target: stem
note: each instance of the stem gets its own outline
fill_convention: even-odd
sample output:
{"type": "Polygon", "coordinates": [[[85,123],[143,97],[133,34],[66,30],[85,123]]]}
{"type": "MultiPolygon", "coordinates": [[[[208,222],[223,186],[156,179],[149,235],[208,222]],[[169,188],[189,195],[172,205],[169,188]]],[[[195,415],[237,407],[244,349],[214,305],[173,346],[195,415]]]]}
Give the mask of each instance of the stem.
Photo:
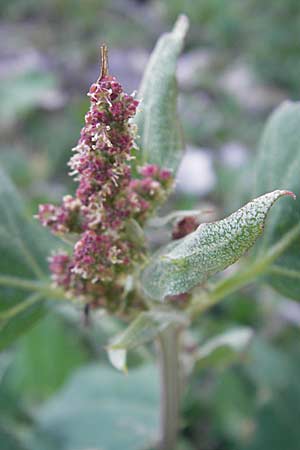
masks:
{"type": "Polygon", "coordinates": [[[269,274],[283,276],[295,279],[300,279],[300,271],[291,269],[287,269],[283,267],[274,265],[267,269],[269,274]]]}
{"type": "Polygon", "coordinates": [[[0,277],[0,286],[15,287],[27,290],[40,290],[43,285],[39,282],[32,280],[24,279],[7,275],[8,276],[4,275],[0,277]]]}
{"type": "Polygon", "coordinates": [[[174,450],[176,445],[179,426],[180,388],[180,374],[179,351],[179,335],[180,331],[178,327],[171,325],[159,335],[159,359],[161,375],[161,433],[160,450],[174,450]]]}
{"type": "Polygon", "coordinates": [[[40,293],[35,293],[30,296],[25,300],[16,305],[8,310],[1,313],[0,314],[0,320],[8,320],[19,314],[36,303],[42,300],[43,300],[43,295],[40,293]]]}
{"type": "Polygon", "coordinates": [[[33,280],[24,279],[7,275],[0,275],[0,286],[12,287],[32,291],[39,292],[42,294],[47,295],[52,298],[65,298],[65,295],[62,289],[53,287],[49,283],[45,283],[33,280]]]}
{"type": "Polygon", "coordinates": [[[272,264],[292,243],[300,234],[300,223],[292,228],[289,232],[285,234],[283,238],[275,244],[266,252],[264,256],[246,267],[239,272],[235,273],[231,276],[222,280],[214,285],[209,292],[204,292],[198,297],[192,303],[188,310],[189,314],[193,317],[204,311],[228,295],[235,292],[242,287],[251,283],[256,279],[268,272],[272,264]]]}
{"type": "Polygon", "coordinates": [[[109,71],[108,70],[108,49],[105,43],[100,47],[101,61],[101,65],[100,80],[104,77],[108,75],[109,71]]]}

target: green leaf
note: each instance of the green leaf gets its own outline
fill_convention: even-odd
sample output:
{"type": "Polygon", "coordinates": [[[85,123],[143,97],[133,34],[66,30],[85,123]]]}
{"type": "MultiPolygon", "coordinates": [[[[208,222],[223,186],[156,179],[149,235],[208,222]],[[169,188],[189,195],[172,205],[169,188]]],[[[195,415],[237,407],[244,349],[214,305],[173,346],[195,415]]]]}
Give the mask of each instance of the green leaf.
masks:
{"type": "Polygon", "coordinates": [[[253,334],[253,330],[248,327],[238,327],[240,328],[233,329],[210,339],[201,346],[196,356],[197,360],[196,361],[197,367],[220,367],[224,368],[236,361],[249,344],[253,334]]]}
{"type": "MultiPolygon", "coordinates": [[[[292,190],[296,195],[300,195],[300,126],[300,103],[285,102],[273,113],[266,126],[260,145],[257,164],[256,195],[275,188],[284,188],[292,190]]],[[[293,242],[288,249],[276,262],[274,274],[267,277],[267,281],[277,290],[284,295],[296,300],[300,299],[300,232],[299,239],[293,242]]],[[[294,208],[290,202],[282,202],[270,216],[269,223],[259,250],[263,253],[300,222],[300,207],[294,208]]]]}
{"type": "Polygon", "coordinates": [[[145,248],[146,244],[146,239],[144,231],[138,223],[133,219],[129,219],[126,225],[126,232],[128,236],[128,238],[134,241],[136,245],[137,245],[141,248],[145,248]]]}
{"type": "Polygon", "coordinates": [[[285,341],[285,346],[279,349],[277,340],[275,347],[269,342],[264,341],[262,337],[253,342],[249,354],[249,363],[244,366],[245,373],[250,375],[250,383],[256,385],[259,393],[264,393],[264,401],[259,400],[256,406],[255,423],[255,433],[252,434],[246,444],[238,447],[242,450],[263,450],[267,449],[278,450],[298,450],[300,438],[299,421],[300,407],[300,388],[299,384],[300,368],[299,350],[297,344],[293,345],[289,345],[285,341]]]}
{"type": "Polygon", "coordinates": [[[267,213],[276,200],[281,196],[294,194],[287,191],[278,190],[266,194],[250,202],[243,207],[226,218],[216,222],[201,224],[196,231],[183,238],[168,245],[155,254],[142,273],[142,284],[145,294],[154,299],[162,300],[167,296],[176,295],[187,292],[196,285],[204,282],[209,277],[216,273],[221,271],[238,260],[247,250],[253,246],[258,237],[262,234],[267,213]]]}
{"type": "Polygon", "coordinates": [[[83,450],[95,448],[103,450],[139,450],[148,446],[156,440],[158,429],[158,413],[159,407],[158,378],[156,369],[150,365],[141,369],[132,371],[126,377],[112,369],[95,365],[86,367],[77,372],[63,389],[52,399],[36,412],[36,418],[41,432],[45,432],[57,441],[57,450],[83,450]]]}
{"type": "Polygon", "coordinates": [[[107,349],[108,351],[109,358],[113,366],[117,368],[118,370],[127,371],[126,362],[126,355],[127,351],[136,347],[147,343],[151,341],[160,333],[173,323],[183,326],[187,325],[188,321],[186,317],[181,313],[169,311],[151,310],[140,314],[129,326],[126,330],[114,338],[112,342],[107,349]]]}
{"type": "Polygon", "coordinates": [[[2,313],[4,317],[0,317],[0,350],[4,349],[20,336],[27,331],[37,322],[43,317],[46,311],[46,308],[43,301],[43,297],[38,293],[35,293],[21,301],[15,306],[2,313]],[[6,314],[8,317],[4,318],[6,314]]]}
{"type": "Polygon", "coordinates": [[[57,81],[53,75],[49,73],[33,70],[29,70],[25,73],[17,74],[9,74],[9,76],[2,80],[0,87],[0,93],[1,101],[0,108],[1,116],[3,117],[2,126],[12,126],[17,120],[22,118],[35,109],[44,105],[45,105],[45,99],[51,102],[51,98],[57,99],[58,95],[57,86],[57,81]]]}
{"type": "Polygon", "coordinates": [[[57,390],[74,370],[87,361],[87,355],[84,351],[83,345],[78,336],[78,328],[72,330],[58,314],[49,313],[20,340],[15,351],[11,369],[10,378],[15,390],[20,394],[26,395],[26,399],[31,398],[38,400],[44,399],[57,390]],[[39,376],[35,376],[38,372],[39,376]]]}
{"type": "Polygon", "coordinates": [[[141,100],[140,109],[135,117],[135,122],[138,127],[138,135],[141,137],[137,140],[140,150],[137,155],[137,164],[151,163],[171,169],[176,170],[181,157],[184,146],[181,128],[178,118],[177,111],[177,93],[176,70],[177,60],[181,52],[188,27],[188,20],[186,16],[180,16],[177,21],[172,31],[161,36],[151,56],[144,75],[139,92],[139,97],[141,100]]]}
{"type": "Polygon", "coordinates": [[[44,313],[43,295],[38,294],[35,290],[35,281],[44,279],[47,268],[47,255],[57,241],[45,230],[28,216],[20,198],[9,178],[0,169],[0,252],[1,256],[0,261],[0,349],[4,348],[36,322],[44,313]],[[24,291],[24,280],[27,287],[24,291]],[[28,296],[28,292],[33,294],[28,296]]]}
{"type": "Polygon", "coordinates": [[[0,168],[2,165],[6,172],[14,182],[17,185],[23,187],[29,186],[32,182],[34,170],[32,169],[32,165],[27,153],[22,148],[14,147],[6,148],[1,145],[0,164],[0,168]]]}

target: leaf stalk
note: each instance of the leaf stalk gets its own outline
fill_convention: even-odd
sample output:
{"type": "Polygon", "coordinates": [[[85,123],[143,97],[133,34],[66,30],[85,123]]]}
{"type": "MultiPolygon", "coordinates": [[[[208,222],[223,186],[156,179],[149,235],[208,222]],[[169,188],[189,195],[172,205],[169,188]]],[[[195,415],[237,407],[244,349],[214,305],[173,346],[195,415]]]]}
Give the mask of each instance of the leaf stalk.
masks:
{"type": "Polygon", "coordinates": [[[158,340],[159,346],[159,360],[161,379],[161,435],[159,447],[160,450],[174,450],[176,446],[177,438],[179,427],[179,415],[181,391],[181,381],[179,353],[179,345],[180,327],[173,325],[171,325],[161,333],[158,340]]]}

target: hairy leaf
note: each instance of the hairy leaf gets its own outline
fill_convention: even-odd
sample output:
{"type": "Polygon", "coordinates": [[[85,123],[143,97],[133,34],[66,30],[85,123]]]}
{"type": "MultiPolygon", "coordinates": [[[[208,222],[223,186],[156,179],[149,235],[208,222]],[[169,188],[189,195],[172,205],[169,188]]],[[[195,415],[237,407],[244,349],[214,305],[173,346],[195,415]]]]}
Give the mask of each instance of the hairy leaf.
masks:
{"type": "Polygon", "coordinates": [[[173,323],[180,325],[187,325],[187,318],[182,314],[175,312],[155,310],[143,312],[134,320],[124,332],[114,338],[112,342],[107,349],[110,360],[114,367],[120,370],[127,371],[126,362],[126,355],[127,351],[151,341],[160,333],[173,323]]]}
{"type": "MultiPolygon", "coordinates": [[[[275,188],[288,188],[300,196],[300,103],[284,102],[272,115],[267,124],[260,145],[257,164],[256,195],[275,188]]],[[[284,254],[277,260],[273,275],[267,276],[267,281],[276,289],[284,295],[297,300],[300,300],[300,231],[299,239],[295,240],[284,254]]],[[[262,254],[269,247],[275,243],[294,227],[300,224],[300,207],[295,207],[289,202],[283,202],[271,213],[267,229],[260,247],[262,254]]]]}
{"type": "Polygon", "coordinates": [[[140,150],[137,154],[137,164],[152,163],[165,167],[176,170],[181,157],[184,146],[181,129],[177,114],[177,98],[176,65],[178,57],[182,49],[189,22],[185,16],[180,16],[177,21],[172,31],[163,35],[159,40],[151,56],[145,72],[139,92],[139,97],[141,101],[140,109],[135,117],[135,122],[138,127],[138,143],[140,150]]]}
{"type": "Polygon", "coordinates": [[[226,218],[216,222],[201,224],[196,231],[183,238],[170,244],[155,254],[142,273],[142,284],[145,294],[154,299],[161,300],[168,296],[177,295],[188,291],[195,286],[203,282],[212,275],[221,271],[239,259],[256,241],[263,231],[265,221],[268,211],[278,198],[285,195],[294,195],[287,191],[277,190],[266,194],[250,202],[243,207],[226,218]]]}
{"type": "Polygon", "coordinates": [[[60,315],[50,312],[22,338],[14,352],[14,356],[10,370],[11,370],[10,379],[18,393],[26,391],[26,396],[41,400],[47,398],[59,388],[66,381],[73,371],[86,362],[87,356],[83,345],[78,334],[78,328],[72,329],[60,315]]]}
{"type": "Polygon", "coordinates": [[[158,405],[159,401],[157,372],[154,367],[148,366],[130,372],[127,377],[109,368],[93,365],[78,371],[58,394],[42,406],[36,413],[36,419],[39,425],[40,432],[46,432],[56,440],[58,450],[85,450],[89,449],[118,450],[138,450],[149,447],[157,438],[158,426],[158,405]]]}

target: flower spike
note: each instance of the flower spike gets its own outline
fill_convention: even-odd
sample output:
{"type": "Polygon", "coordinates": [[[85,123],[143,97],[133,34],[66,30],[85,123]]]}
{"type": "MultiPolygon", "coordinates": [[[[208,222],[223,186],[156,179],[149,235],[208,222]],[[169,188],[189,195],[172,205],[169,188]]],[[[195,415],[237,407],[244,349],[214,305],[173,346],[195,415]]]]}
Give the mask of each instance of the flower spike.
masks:
{"type": "Polygon", "coordinates": [[[70,173],[78,183],[75,197],[68,195],[64,197],[61,206],[46,204],[39,207],[38,217],[42,225],[49,227],[52,232],[66,238],[68,233],[77,236],[77,241],[74,246],[73,253],[69,255],[64,252],[54,254],[50,259],[50,268],[54,282],[65,289],[70,295],[82,298],[84,302],[96,307],[101,306],[114,311],[121,307],[124,287],[124,276],[130,273],[136,264],[142,262],[144,247],[128,233],[130,221],[134,220],[141,228],[163,199],[174,181],[169,170],[150,165],[139,168],[139,178],[132,178],[131,169],[132,152],[136,147],[135,141],[136,129],[131,120],[135,114],[139,103],[132,95],[128,95],[115,77],[110,75],[108,69],[108,51],[106,45],[101,45],[101,73],[96,82],[92,84],[89,90],[90,107],[85,116],[85,124],[81,131],[79,140],[69,161],[70,173]],[[111,298],[118,289],[117,297],[111,298]]]}

